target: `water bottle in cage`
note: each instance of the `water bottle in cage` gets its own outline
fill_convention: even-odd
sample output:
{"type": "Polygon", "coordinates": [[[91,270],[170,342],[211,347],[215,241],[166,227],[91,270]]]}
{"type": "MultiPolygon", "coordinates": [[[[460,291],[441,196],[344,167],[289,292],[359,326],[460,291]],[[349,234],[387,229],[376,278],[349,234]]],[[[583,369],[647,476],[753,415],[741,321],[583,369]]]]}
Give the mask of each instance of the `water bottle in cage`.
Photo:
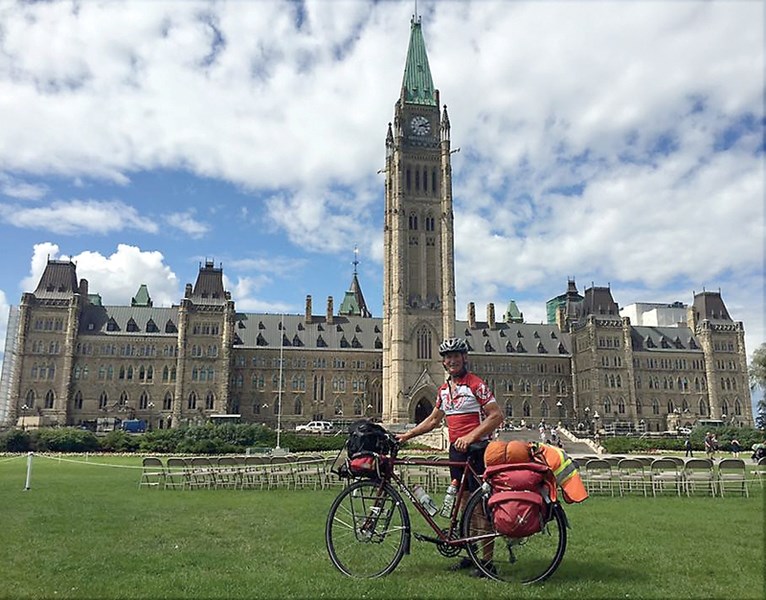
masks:
{"type": "Polygon", "coordinates": [[[423,506],[427,513],[431,516],[435,516],[439,510],[431,498],[426,492],[423,487],[419,485],[415,485],[413,489],[413,493],[418,502],[423,506]]]}
{"type": "Polygon", "coordinates": [[[452,512],[456,497],[458,486],[458,481],[454,478],[446,490],[444,501],[441,510],[441,515],[445,517],[450,517],[452,512]]]}

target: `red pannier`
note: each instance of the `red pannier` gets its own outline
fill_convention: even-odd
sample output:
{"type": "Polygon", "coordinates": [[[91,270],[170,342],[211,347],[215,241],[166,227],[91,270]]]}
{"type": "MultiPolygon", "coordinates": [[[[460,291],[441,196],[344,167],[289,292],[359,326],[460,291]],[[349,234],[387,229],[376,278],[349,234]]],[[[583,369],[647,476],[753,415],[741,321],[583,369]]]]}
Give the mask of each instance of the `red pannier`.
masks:
{"type": "Polygon", "coordinates": [[[515,463],[504,465],[498,465],[487,468],[484,474],[485,481],[489,482],[493,490],[488,503],[494,527],[501,534],[515,538],[527,537],[542,530],[545,523],[547,511],[546,502],[543,496],[544,489],[550,499],[555,500],[555,480],[549,468],[538,463],[515,463]]]}
{"type": "Polygon", "coordinates": [[[383,461],[388,459],[373,452],[362,452],[349,459],[348,464],[348,469],[352,476],[357,477],[380,477],[380,467],[383,461]]]}
{"type": "Polygon", "coordinates": [[[544,524],[543,516],[544,512],[544,501],[540,492],[529,491],[504,491],[493,493],[488,502],[495,530],[504,535],[514,538],[520,538],[529,536],[541,531],[544,524]]]}

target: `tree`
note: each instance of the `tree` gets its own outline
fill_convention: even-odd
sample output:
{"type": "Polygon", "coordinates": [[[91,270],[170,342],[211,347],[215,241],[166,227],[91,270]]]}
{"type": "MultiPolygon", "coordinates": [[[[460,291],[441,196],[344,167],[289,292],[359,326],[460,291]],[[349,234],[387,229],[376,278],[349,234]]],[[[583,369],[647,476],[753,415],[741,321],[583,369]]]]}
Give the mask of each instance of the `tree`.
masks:
{"type": "MultiPolygon", "coordinates": [[[[766,343],[763,343],[754,351],[749,370],[750,386],[752,391],[759,387],[762,392],[766,392],[766,343]]],[[[762,396],[757,405],[755,422],[757,427],[761,429],[766,429],[766,397],[762,396]]]]}

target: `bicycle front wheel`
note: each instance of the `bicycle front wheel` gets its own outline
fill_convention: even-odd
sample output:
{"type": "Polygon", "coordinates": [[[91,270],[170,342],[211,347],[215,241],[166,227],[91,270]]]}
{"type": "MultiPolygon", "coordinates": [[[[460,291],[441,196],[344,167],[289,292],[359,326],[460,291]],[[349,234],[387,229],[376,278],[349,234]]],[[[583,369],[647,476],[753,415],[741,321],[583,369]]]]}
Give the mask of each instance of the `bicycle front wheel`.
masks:
{"type": "Polygon", "coordinates": [[[389,484],[370,480],[361,480],[353,483],[342,491],[333,502],[326,522],[325,539],[330,558],[335,567],[348,576],[360,578],[373,578],[383,576],[394,570],[404,554],[409,533],[409,519],[401,497],[389,484]]]}
{"type": "Polygon", "coordinates": [[[462,524],[464,537],[469,538],[482,536],[477,541],[466,545],[469,556],[485,575],[497,580],[515,583],[529,584],[545,580],[557,569],[564,555],[567,540],[565,515],[560,505],[555,503],[551,508],[551,517],[540,532],[524,538],[513,538],[505,536],[495,531],[487,505],[487,496],[480,488],[470,498],[465,510],[462,524]]]}

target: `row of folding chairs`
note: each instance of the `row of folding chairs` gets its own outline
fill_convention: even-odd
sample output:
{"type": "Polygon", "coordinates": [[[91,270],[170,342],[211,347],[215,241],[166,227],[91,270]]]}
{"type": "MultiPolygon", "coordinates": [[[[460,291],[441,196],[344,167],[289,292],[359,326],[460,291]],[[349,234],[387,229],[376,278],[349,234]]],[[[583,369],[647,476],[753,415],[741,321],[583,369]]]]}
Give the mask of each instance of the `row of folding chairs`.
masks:
{"type": "Polygon", "coordinates": [[[425,465],[418,465],[406,464],[408,458],[421,460],[424,458],[428,460],[443,463],[449,462],[447,457],[433,455],[431,456],[414,456],[410,457],[402,456],[398,458],[404,462],[398,466],[398,470],[403,479],[408,486],[419,485],[423,486],[426,490],[432,493],[444,492],[451,483],[450,469],[446,464],[437,466],[425,465]]]}
{"type": "Polygon", "coordinates": [[[724,496],[728,493],[737,493],[749,497],[746,464],[741,458],[724,458],[716,463],[706,458],[691,458],[686,460],[676,457],[664,457],[655,459],[635,458],[620,458],[616,461],[603,458],[589,459],[583,466],[580,462],[580,472],[587,490],[592,495],[604,494],[613,495],[642,494],[655,496],[665,494],[685,495],[689,496],[701,493],[712,496],[724,496]]]}
{"type": "Polygon", "coordinates": [[[342,483],[330,470],[334,458],[314,454],[306,455],[224,457],[169,457],[165,462],[159,457],[145,457],[142,462],[142,471],[138,488],[145,487],[163,489],[217,489],[221,488],[242,489],[300,489],[304,488],[321,489],[342,483]]]}

